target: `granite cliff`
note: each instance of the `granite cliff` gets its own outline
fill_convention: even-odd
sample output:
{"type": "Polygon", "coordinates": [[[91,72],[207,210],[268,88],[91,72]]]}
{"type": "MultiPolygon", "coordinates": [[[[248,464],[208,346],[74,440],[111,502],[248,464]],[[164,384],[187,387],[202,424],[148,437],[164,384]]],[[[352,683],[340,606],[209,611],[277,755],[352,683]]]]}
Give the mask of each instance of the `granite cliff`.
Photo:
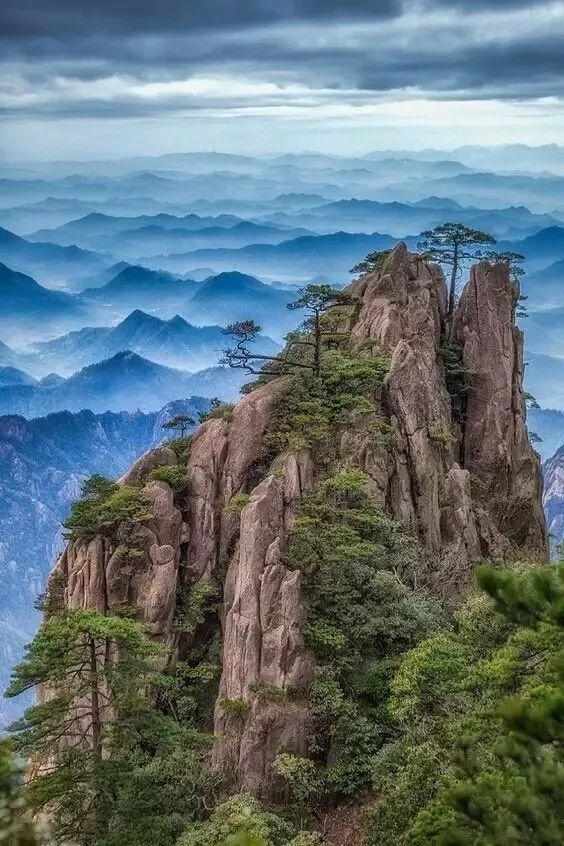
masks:
{"type": "MultiPolygon", "coordinates": [[[[282,749],[305,754],[311,727],[306,692],[314,676],[316,660],[305,635],[308,613],[301,571],[288,562],[288,546],[294,521],[308,495],[327,474],[327,460],[315,438],[281,448],[271,432],[290,402],[287,376],[260,383],[232,409],[224,409],[198,427],[187,452],[162,447],[143,455],[119,481],[144,488],[153,517],[137,528],[135,558],[124,562],[124,542],[102,536],[71,542],[57,563],[50,584],[64,585],[63,607],[109,611],[124,604],[133,605],[155,639],[170,646],[171,664],[186,657],[195,643],[205,644],[215,635],[221,642],[221,671],[213,717],[215,743],[211,761],[235,789],[268,796],[278,789],[273,760],[282,749]],[[186,598],[203,585],[213,585],[221,592],[221,612],[203,613],[190,628],[178,624],[186,598]],[[162,466],[182,469],[186,484],[180,489],[151,471],[162,466]],[[259,695],[271,691],[292,691],[292,696],[259,695]]],[[[387,361],[385,379],[373,384],[374,405],[344,425],[335,420],[330,433],[332,471],[360,471],[375,502],[419,541],[428,565],[426,580],[433,594],[452,605],[471,582],[473,565],[481,559],[499,561],[511,554],[544,560],[547,556],[547,533],[542,509],[540,462],[527,437],[523,391],[522,335],[514,323],[516,292],[505,263],[475,265],[456,310],[449,339],[445,341],[446,287],[440,270],[398,244],[380,268],[354,282],[349,291],[359,302],[353,315],[341,318],[359,359],[387,361]]]]}

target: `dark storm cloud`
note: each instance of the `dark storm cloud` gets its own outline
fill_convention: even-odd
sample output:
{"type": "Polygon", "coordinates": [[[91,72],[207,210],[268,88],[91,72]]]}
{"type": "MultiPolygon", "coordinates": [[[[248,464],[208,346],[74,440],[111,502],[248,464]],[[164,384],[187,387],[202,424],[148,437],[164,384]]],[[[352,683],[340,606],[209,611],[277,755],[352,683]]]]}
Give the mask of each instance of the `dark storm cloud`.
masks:
{"type": "Polygon", "coordinates": [[[292,0],[209,0],[120,0],[43,2],[39,0],[8,0],[0,14],[5,81],[0,91],[0,108],[22,114],[115,116],[146,115],[189,110],[261,107],[298,103],[302,108],[333,102],[361,105],[393,91],[412,89],[434,98],[529,99],[563,93],[562,39],[564,32],[564,3],[527,0],[455,0],[447,3],[440,0],[292,0]],[[192,90],[173,85],[154,91],[141,91],[143,85],[181,81],[196,76],[217,76],[280,85],[279,92],[242,86],[241,90],[192,90]],[[115,77],[124,78],[123,86],[104,81],[115,77]]]}
{"type": "Polygon", "coordinates": [[[280,20],[315,19],[319,17],[350,17],[367,15],[374,18],[385,18],[401,13],[400,0],[288,0],[191,0],[121,0],[92,3],[87,0],[63,0],[56,2],[9,0],[0,15],[0,31],[6,36],[18,39],[69,36],[82,36],[95,30],[108,33],[174,31],[179,27],[213,30],[257,24],[265,24],[280,20]]]}

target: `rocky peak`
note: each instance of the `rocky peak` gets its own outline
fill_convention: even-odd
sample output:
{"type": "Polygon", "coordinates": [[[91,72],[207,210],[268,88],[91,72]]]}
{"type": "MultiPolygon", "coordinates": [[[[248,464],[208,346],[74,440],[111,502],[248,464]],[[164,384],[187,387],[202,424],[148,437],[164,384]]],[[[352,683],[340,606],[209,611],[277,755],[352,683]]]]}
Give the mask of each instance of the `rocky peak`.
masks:
{"type": "MultiPolygon", "coordinates": [[[[286,450],[276,456],[265,444],[265,433],[284,399],[283,377],[252,390],[231,410],[222,411],[200,426],[193,438],[186,462],[187,494],[179,499],[166,481],[150,481],[145,488],[154,515],[141,529],[142,547],[131,564],[123,567],[123,551],[102,538],[71,543],[55,568],[67,581],[65,600],[68,607],[92,607],[107,611],[116,603],[133,603],[154,635],[182,654],[183,641],[173,623],[181,596],[200,583],[221,582],[223,594],[221,675],[214,717],[215,744],[213,762],[237,789],[268,794],[277,788],[271,764],[280,750],[306,751],[310,725],[306,697],[270,698],[256,695],[257,689],[305,691],[314,675],[314,658],[305,645],[304,626],[307,616],[299,570],[288,568],[286,558],[289,533],[302,501],[325,471],[314,449],[286,450]]],[[[454,398],[442,352],[445,341],[446,287],[440,270],[409,253],[402,243],[393,250],[381,268],[355,282],[349,290],[361,300],[350,335],[361,356],[386,356],[390,365],[379,396],[379,429],[344,426],[337,437],[337,468],[358,468],[366,475],[370,489],[387,514],[401,521],[421,542],[433,564],[435,592],[453,601],[470,582],[473,564],[484,557],[501,558],[510,551],[547,557],[547,535],[541,504],[540,462],[529,443],[524,422],[522,336],[514,325],[514,293],[506,264],[475,266],[455,314],[450,348],[464,389],[454,398]]],[[[163,447],[144,456],[120,481],[141,486],[156,466],[178,464],[175,452],[163,447]]]]}

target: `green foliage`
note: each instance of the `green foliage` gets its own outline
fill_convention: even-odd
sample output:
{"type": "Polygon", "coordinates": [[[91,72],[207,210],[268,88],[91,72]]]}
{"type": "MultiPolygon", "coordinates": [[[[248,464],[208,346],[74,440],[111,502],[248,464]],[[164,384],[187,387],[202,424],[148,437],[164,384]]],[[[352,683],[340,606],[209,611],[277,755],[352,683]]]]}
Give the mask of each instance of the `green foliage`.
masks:
{"type": "Polygon", "coordinates": [[[155,712],[148,694],[149,686],[155,677],[154,664],[160,650],[148,640],[138,623],[122,617],[106,616],[94,611],[74,611],[59,614],[45,621],[26,651],[24,661],[15,668],[7,696],[16,696],[39,685],[50,692],[49,697],[28,709],[22,719],[12,727],[14,747],[21,756],[34,756],[49,763],[49,767],[38,771],[26,785],[25,800],[34,812],[51,808],[56,841],[68,839],[79,844],[93,844],[106,833],[118,787],[130,775],[134,760],[133,750],[157,742],[162,730],[162,722],[155,712]],[[120,715],[119,721],[107,722],[102,717],[109,710],[120,715]],[[118,662],[109,658],[117,654],[121,657],[118,662]]]}
{"type": "Polygon", "coordinates": [[[66,539],[89,541],[98,534],[115,535],[119,527],[124,537],[128,537],[136,526],[153,519],[147,496],[141,489],[126,485],[119,486],[101,477],[93,477],[83,486],[83,499],[73,504],[70,515],[64,524],[66,539]]]}
{"type": "Polygon", "coordinates": [[[461,269],[469,263],[480,259],[481,255],[477,248],[483,245],[495,244],[495,238],[488,233],[454,222],[447,222],[436,227],[432,230],[428,230],[421,233],[418,248],[425,258],[435,261],[450,268],[451,272],[449,291],[448,316],[452,315],[454,308],[457,281],[461,269]]]}
{"type": "Polygon", "coordinates": [[[164,441],[164,445],[168,447],[174,451],[180,465],[186,465],[190,453],[193,437],[188,435],[164,441]]]}
{"type": "Polygon", "coordinates": [[[363,260],[355,265],[349,272],[363,276],[372,273],[382,268],[384,265],[391,252],[391,249],[370,252],[363,260]]]}
{"type": "Polygon", "coordinates": [[[212,814],[209,821],[190,827],[178,841],[177,846],[227,846],[227,844],[244,844],[245,840],[253,846],[263,843],[267,846],[290,846],[290,842],[296,833],[293,826],[278,816],[264,809],[259,801],[253,797],[245,794],[240,794],[232,797],[217,807],[212,814]]]}
{"type": "Polygon", "coordinates": [[[160,481],[165,482],[170,485],[174,492],[179,493],[185,491],[188,485],[188,477],[185,470],[180,466],[163,465],[153,469],[148,476],[148,481],[160,481]]]}
{"type": "MultiPolygon", "coordinates": [[[[261,327],[252,319],[238,321],[228,326],[223,332],[232,338],[234,345],[223,350],[223,356],[218,363],[241,369],[259,376],[258,384],[277,376],[306,372],[320,378],[322,374],[322,353],[324,349],[336,345],[348,338],[348,332],[342,329],[350,317],[350,307],[358,307],[358,300],[345,291],[341,291],[327,284],[310,284],[298,290],[298,298],[286,306],[292,310],[304,310],[307,318],[299,329],[289,333],[286,338],[287,343],[283,351],[274,357],[253,352],[252,345],[261,331],[261,327]]],[[[253,387],[245,386],[245,392],[253,387]]]]}
{"type": "Polygon", "coordinates": [[[0,740],[0,842],[9,846],[48,846],[48,842],[52,842],[44,828],[25,816],[26,808],[22,789],[23,775],[14,764],[12,750],[7,740],[0,740]]]}
{"type": "Polygon", "coordinates": [[[210,407],[208,411],[199,413],[199,422],[201,423],[211,419],[220,419],[226,422],[231,422],[235,406],[233,403],[223,402],[216,397],[211,399],[210,403],[210,407]]]}
{"type": "Polygon", "coordinates": [[[177,414],[163,425],[163,429],[178,431],[181,438],[185,437],[185,433],[190,427],[194,426],[196,422],[193,417],[186,414],[177,414]]]}
{"type": "Polygon", "coordinates": [[[287,753],[280,753],[276,758],[274,764],[274,770],[284,781],[288,789],[290,800],[299,807],[305,808],[308,802],[315,797],[319,798],[322,782],[313,761],[307,758],[287,753]]]}
{"type": "Polygon", "coordinates": [[[377,413],[382,383],[389,367],[388,359],[377,357],[362,357],[346,350],[327,350],[323,356],[322,379],[301,374],[289,378],[265,436],[265,444],[275,453],[308,449],[315,450],[316,459],[322,463],[330,461],[334,453],[334,436],[342,425],[359,425],[368,419],[374,419],[377,413]]]}
{"type": "Polygon", "coordinates": [[[218,590],[215,584],[205,581],[198,581],[184,592],[176,606],[175,626],[187,634],[194,634],[199,625],[204,622],[205,616],[218,610],[218,590]]]}
{"type": "Polygon", "coordinates": [[[441,263],[453,266],[456,261],[461,262],[465,260],[479,258],[481,254],[476,250],[476,246],[495,244],[495,239],[488,233],[454,222],[447,222],[436,227],[432,230],[421,232],[418,248],[425,256],[441,263]]]}
{"type": "Polygon", "coordinates": [[[458,441],[455,435],[450,431],[438,425],[434,425],[432,424],[429,429],[429,438],[435,443],[447,447],[456,444],[458,441]]]}
{"type": "Polygon", "coordinates": [[[244,492],[240,492],[233,495],[226,506],[223,509],[225,513],[232,514],[240,514],[243,509],[250,501],[250,495],[244,492]]]}
{"type": "Polygon", "coordinates": [[[444,340],[439,348],[439,355],[443,362],[444,366],[446,383],[449,393],[454,400],[461,400],[465,396],[467,389],[467,384],[468,370],[465,366],[462,360],[462,348],[451,342],[444,340]]]}
{"type": "Polygon", "coordinates": [[[250,705],[247,701],[240,699],[222,698],[219,703],[220,706],[225,713],[237,716],[243,716],[249,709],[250,705]]]}
{"type": "Polygon", "coordinates": [[[154,755],[137,755],[136,765],[124,780],[119,784],[108,825],[108,834],[95,846],[172,846],[184,831],[201,817],[205,800],[214,796],[217,790],[217,782],[206,767],[209,741],[194,734],[183,732],[170,735],[168,733],[154,755]]]}
{"type": "Polygon", "coordinates": [[[336,795],[358,795],[370,784],[372,770],[371,759],[384,742],[390,721],[377,712],[387,694],[386,674],[390,675],[389,660],[437,629],[441,618],[438,609],[423,595],[411,591],[408,584],[415,573],[421,574],[424,564],[418,543],[395,521],[388,517],[367,490],[366,478],[360,470],[354,468],[325,478],[305,502],[292,530],[288,558],[290,566],[300,569],[309,610],[306,632],[308,643],[315,653],[319,668],[309,696],[316,726],[310,750],[324,765],[325,788],[336,795]]]}

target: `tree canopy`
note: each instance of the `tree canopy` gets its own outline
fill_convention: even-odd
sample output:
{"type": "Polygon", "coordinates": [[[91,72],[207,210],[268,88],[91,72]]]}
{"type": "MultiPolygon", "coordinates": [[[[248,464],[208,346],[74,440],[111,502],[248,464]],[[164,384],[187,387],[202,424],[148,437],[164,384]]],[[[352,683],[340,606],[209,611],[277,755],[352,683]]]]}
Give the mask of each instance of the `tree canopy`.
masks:
{"type": "Polygon", "coordinates": [[[450,317],[454,310],[457,283],[460,271],[464,265],[476,258],[477,254],[476,248],[482,245],[488,245],[495,244],[495,238],[489,234],[480,230],[468,227],[460,223],[448,222],[438,226],[433,229],[422,232],[418,244],[419,251],[434,261],[451,268],[448,305],[448,316],[450,317]]]}

